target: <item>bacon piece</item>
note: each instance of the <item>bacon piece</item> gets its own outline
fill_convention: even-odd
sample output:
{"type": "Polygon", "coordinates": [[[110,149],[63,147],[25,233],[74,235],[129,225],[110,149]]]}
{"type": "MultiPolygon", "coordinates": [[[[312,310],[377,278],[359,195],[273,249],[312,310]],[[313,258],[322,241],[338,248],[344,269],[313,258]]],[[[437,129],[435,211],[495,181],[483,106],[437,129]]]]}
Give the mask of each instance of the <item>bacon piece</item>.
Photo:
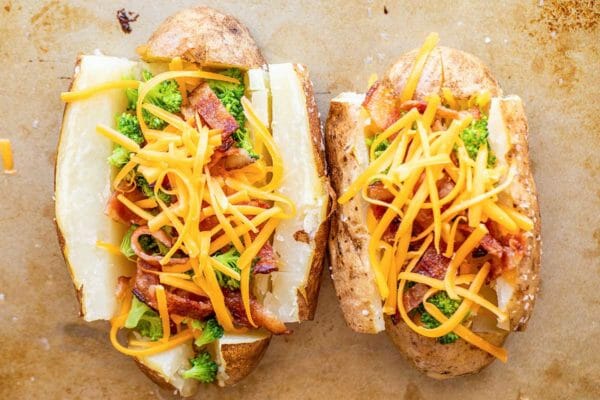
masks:
{"type": "Polygon", "coordinates": [[[194,113],[198,112],[204,122],[212,129],[220,129],[222,132],[222,146],[224,151],[232,144],[226,140],[240,127],[235,119],[227,110],[207,83],[203,82],[188,95],[189,105],[182,107],[182,113],[186,119],[193,118],[194,113]],[[228,146],[223,147],[227,141],[228,146]]]}
{"type": "Polygon", "coordinates": [[[257,255],[258,260],[254,266],[252,270],[254,274],[268,274],[278,270],[278,258],[274,251],[272,247],[269,243],[265,243],[265,244],[260,250],[257,255]]]}
{"type": "MultiPolygon", "coordinates": [[[[260,326],[275,334],[286,334],[290,333],[285,324],[276,317],[266,310],[252,297],[250,299],[250,312],[255,323],[260,326]]],[[[236,323],[240,325],[250,327],[251,325],[247,318],[240,291],[234,291],[224,290],[225,304],[232,314],[236,323]]]]}
{"type": "Polygon", "coordinates": [[[445,175],[439,180],[438,180],[436,185],[438,190],[438,194],[440,199],[445,197],[446,196],[454,189],[455,185],[454,181],[447,175],[445,175]]]}
{"type": "Polygon", "coordinates": [[[117,299],[122,300],[127,292],[128,292],[129,287],[131,278],[126,276],[119,276],[117,280],[117,284],[115,292],[115,295],[117,299]]]}
{"type": "Polygon", "coordinates": [[[226,170],[232,170],[239,169],[251,164],[255,161],[246,150],[235,146],[231,146],[223,155],[223,165],[226,170]]]}
{"type": "Polygon", "coordinates": [[[428,276],[439,280],[444,279],[446,272],[450,262],[450,259],[436,252],[434,246],[430,245],[426,250],[417,264],[413,271],[422,275],[428,276]]]}
{"type": "MultiPolygon", "coordinates": [[[[133,224],[142,225],[146,223],[145,219],[142,218],[133,212],[117,199],[117,195],[122,194],[116,191],[111,194],[105,209],[105,214],[115,221],[127,225],[133,224]]],[[[138,190],[124,194],[129,200],[134,201],[140,200],[145,197],[138,190]]]]}
{"type": "Polygon", "coordinates": [[[434,221],[433,217],[433,213],[431,209],[421,209],[415,217],[414,224],[416,229],[419,233],[428,228],[434,221]]]}
{"type": "Polygon", "coordinates": [[[423,301],[423,297],[430,288],[431,287],[421,283],[417,283],[405,291],[403,297],[404,308],[405,308],[407,313],[418,307],[423,301]]]}
{"type": "MultiPolygon", "coordinates": [[[[479,247],[483,248],[487,253],[495,257],[502,258],[504,251],[502,244],[497,240],[489,233],[482,238],[479,247]]],[[[474,229],[465,224],[459,224],[459,229],[463,232],[470,234],[474,229]]]]}
{"type": "MultiPolygon", "coordinates": [[[[167,288],[166,294],[167,306],[169,313],[188,317],[196,319],[204,319],[213,313],[213,308],[209,300],[203,297],[195,295],[191,293],[179,291],[174,291],[167,288]]],[[[155,286],[159,284],[159,279],[158,275],[147,272],[144,270],[158,270],[156,267],[140,259],[137,261],[137,269],[133,293],[139,300],[156,310],[158,309],[155,292],[155,286]]]]}
{"type": "Polygon", "coordinates": [[[382,182],[378,181],[369,185],[367,189],[367,195],[371,198],[377,200],[386,202],[390,202],[394,200],[394,196],[389,190],[385,188],[382,182]]]}
{"type": "Polygon", "coordinates": [[[378,81],[369,88],[362,106],[368,111],[371,118],[377,127],[383,130],[387,128],[400,118],[400,112],[396,106],[396,100],[391,90],[383,85],[381,81],[378,81]]]}

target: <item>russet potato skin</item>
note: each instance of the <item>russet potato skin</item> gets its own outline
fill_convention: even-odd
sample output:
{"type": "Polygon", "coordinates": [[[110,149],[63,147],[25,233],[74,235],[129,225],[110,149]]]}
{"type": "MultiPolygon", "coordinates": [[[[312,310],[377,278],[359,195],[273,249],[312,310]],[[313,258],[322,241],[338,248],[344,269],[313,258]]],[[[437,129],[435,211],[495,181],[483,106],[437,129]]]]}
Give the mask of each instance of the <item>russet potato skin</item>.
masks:
{"type": "MultiPolygon", "coordinates": [[[[378,317],[382,315],[381,300],[376,289],[366,250],[369,238],[364,216],[366,203],[358,195],[347,204],[338,206],[333,218],[329,246],[333,281],[346,322],[356,332],[375,333],[385,329],[397,349],[419,370],[433,378],[442,379],[476,373],[494,361],[494,357],[462,340],[446,345],[439,344],[435,339],[425,337],[413,332],[402,320],[394,325],[388,315],[384,317],[386,327],[380,328],[378,317]]],[[[511,330],[524,330],[532,311],[536,294],[539,288],[540,250],[540,218],[536,192],[530,165],[527,140],[528,128],[521,100],[514,95],[500,100],[502,118],[510,137],[511,149],[507,157],[509,163],[519,171],[509,189],[518,196],[514,200],[516,208],[534,221],[534,231],[526,236],[526,251],[517,271],[516,288],[507,305],[511,330]]],[[[447,47],[437,47],[431,52],[413,98],[422,100],[431,93],[440,93],[443,86],[449,88],[457,99],[464,99],[481,90],[488,90],[493,97],[502,97],[502,90],[486,65],[473,55],[447,47]]],[[[350,137],[363,134],[359,118],[360,102],[343,95],[332,100],[326,126],[327,154],[334,188],[339,197],[367,165],[358,161],[350,149],[357,142],[350,137]]],[[[381,79],[381,83],[398,96],[406,83],[418,50],[413,50],[403,55],[392,65],[381,79]]],[[[510,332],[505,330],[477,333],[492,344],[502,345],[510,332]]]]}
{"type": "MultiPolygon", "coordinates": [[[[233,17],[207,7],[198,7],[183,10],[165,20],[150,37],[147,43],[138,49],[143,60],[149,62],[163,62],[178,56],[187,61],[197,63],[207,67],[237,67],[243,70],[264,67],[266,62],[259,48],[246,27],[233,17]]],[[[271,338],[270,334],[258,339],[254,338],[244,342],[219,344],[221,354],[226,365],[225,372],[228,378],[219,384],[223,386],[233,385],[243,379],[255,369],[268,347],[271,338]]],[[[315,312],[319,290],[323,261],[329,229],[328,217],[320,223],[315,236],[315,249],[311,267],[303,293],[298,292],[299,321],[312,319],[315,312]]],[[[307,68],[298,64],[294,69],[301,83],[306,100],[311,139],[315,162],[312,166],[318,173],[324,187],[329,188],[322,132],[312,87],[307,68]]],[[[134,357],[136,364],[150,379],[162,387],[182,391],[169,383],[169,378],[161,370],[150,367],[134,357]]],[[[68,250],[63,233],[57,223],[57,232],[60,245],[68,264],[68,250]]],[[[86,314],[82,301],[82,288],[76,288],[82,314],[86,314]]],[[[73,266],[68,265],[70,273],[74,277],[73,266]]],[[[79,70],[80,59],[78,58],[75,71],[79,70]]],[[[72,81],[79,79],[76,71],[72,81]]],[[[109,168],[108,164],[103,164],[100,168],[109,168]]],[[[180,393],[186,397],[194,393],[180,393]]],[[[331,202],[326,204],[329,210],[331,202]]]]}

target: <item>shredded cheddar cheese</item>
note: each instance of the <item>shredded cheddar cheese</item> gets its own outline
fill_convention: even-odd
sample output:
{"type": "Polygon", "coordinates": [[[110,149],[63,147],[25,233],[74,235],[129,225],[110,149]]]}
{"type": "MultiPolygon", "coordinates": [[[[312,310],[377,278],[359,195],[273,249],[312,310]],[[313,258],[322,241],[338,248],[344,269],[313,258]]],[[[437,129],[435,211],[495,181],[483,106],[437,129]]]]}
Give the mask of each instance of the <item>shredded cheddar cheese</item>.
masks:
{"type": "MultiPolygon", "coordinates": [[[[481,145],[475,157],[471,158],[461,135],[471,124],[474,118],[485,116],[491,100],[490,92],[478,92],[466,98],[460,98],[447,87],[442,87],[440,93],[430,93],[425,98],[425,108],[414,107],[400,114],[400,118],[382,132],[373,131],[372,125],[365,129],[365,138],[373,138],[369,149],[370,163],[337,199],[343,205],[359,193],[368,204],[366,220],[370,237],[368,255],[382,302],[383,312],[387,314],[399,313],[403,320],[412,330],[426,337],[438,338],[452,332],[471,344],[505,361],[507,356],[506,351],[491,344],[472,332],[465,321],[481,307],[495,314],[500,322],[505,322],[509,316],[492,302],[479,294],[480,290],[493,276],[488,258],[478,259],[471,255],[486,241],[494,240],[486,225],[491,224],[504,232],[516,235],[534,228],[532,221],[509,204],[502,194],[509,188],[515,176],[513,168],[488,166],[489,146],[481,145]],[[410,283],[420,283],[430,288],[422,299],[423,308],[440,323],[438,327],[430,329],[420,326],[405,307],[404,297],[410,283]],[[448,317],[426,300],[439,291],[445,291],[451,299],[461,301],[456,311],[448,317]],[[426,261],[422,267],[416,268],[432,251],[449,259],[443,280],[428,276],[427,263],[436,263],[438,259],[426,261]],[[379,186],[374,192],[369,191],[375,181],[379,186]],[[376,197],[380,191],[388,191],[382,198],[376,197]],[[478,113],[469,112],[469,108],[480,108],[478,113]],[[456,114],[451,114],[441,107],[453,109],[456,114]],[[384,151],[379,148],[388,139],[384,151]]],[[[429,35],[415,59],[405,84],[397,100],[399,104],[413,99],[426,63],[438,42],[438,34],[429,35]]],[[[365,118],[369,117],[368,109],[362,109],[365,118]]],[[[369,85],[374,85],[377,79],[370,79],[369,85]]]]}
{"type": "Polygon", "coordinates": [[[0,139],[0,156],[2,157],[4,173],[11,174],[15,172],[14,167],[14,163],[12,150],[10,141],[7,139],[0,139]]]}

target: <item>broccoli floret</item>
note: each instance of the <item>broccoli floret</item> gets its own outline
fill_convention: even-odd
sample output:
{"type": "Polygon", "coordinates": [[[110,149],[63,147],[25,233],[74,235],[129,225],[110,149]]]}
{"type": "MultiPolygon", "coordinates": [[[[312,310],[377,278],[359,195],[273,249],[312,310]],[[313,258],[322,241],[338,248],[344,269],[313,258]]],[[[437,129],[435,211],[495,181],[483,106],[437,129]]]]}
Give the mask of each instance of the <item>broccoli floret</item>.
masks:
{"type": "MultiPolygon", "coordinates": [[[[172,113],[176,113],[180,111],[182,102],[182,97],[176,80],[166,80],[153,87],[147,94],[144,100],[165,110],[172,113]]],[[[145,123],[152,129],[163,129],[167,123],[149,112],[143,109],[142,113],[145,123]]],[[[128,110],[135,110],[138,98],[138,89],[126,89],[126,94],[128,101],[128,110]]],[[[147,81],[153,77],[152,73],[146,70],[142,71],[143,81],[147,81]]]]}
{"type": "Polygon", "coordinates": [[[161,319],[158,314],[144,303],[140,301],[134,296],[132,300],[131,308],[125,323],[125,328],[133,329],[140,333],[143,336],[148,338],[153,341],[159,340],[163,336],[161,319]]]}
{"type": "MultiPolygon", "coordinates": [[[[426,300],[436,306],[446,317],[451,317],[456,311],[460,305],[461,301],[451,299],[446,292],[438,292],[438,293],[426,300]]],[[[431,314],[430,314],[421,307],[421,321],[426,328],[433,329],[441,325],[431,314]]],[[[455,342],[459,337],[453,331],[437,339],[442,344],[449,344],[455,342]]]]}
{"type": "MultiPolygon", "coordinates": [[[[374,155],[375,159],[379,158],[383,153],[390,145],[390,143],[388,139],[384,140],[378,144],[374,151],[374,155]]],[[[376,134],[375,136],[366,139],[366,143],[369,150],[375,140],[377,136],[376,134]]]]}
{"type": "Polygon", "coordinates": [[[133,232],[137,229],[138,225],[133,224],[130,227],[127,231],[123,237],[120,245],[120,249],[121,253],[125,255],[127,258],[131,259],[135,254],[131,246],[131,237],[133,232]]]}
{"type": "Polygon", "coordinates": [[[119,145],[115,145],[112,154],[107,159],[108,163],[116,168],[121,169],[124,165],[128,163],[130,158],[130,154],[128,150],[123,147],[119,145]]]}
{"type": "Polygon", "coordinates": [[[138,240],[141,247],[144,253],[151,255],[160,255],[164,256],[170,249],[162,243],[154,238],[153,236],[149,235],[140,235],[138,240]]]}
{"type": "Polygon", "coordinates": [[[214,80],[207,81],[210,87],[230,114],[235,118],[239,126],[232,136],[236,142],[236,146],[247,151],[252,158],[257,159],[260,157],[252,150],[254,149],[250,140],[250,136],[245,126],[246,119],[243,110],[241,99],[244,95],[245,89],[243,82],[243,76],[241,70],[234,68],[220,71],[220,74],[238,79],[240,84],[214,80]]]}
{"type": "Polygon", "coordinates": [[[193,320],[191,324],[192,328],[197,330],[201,330],[201,335],[195,339],[194,343],[197,347],[201,347],[221,338],[224,334],[224,330],[220,324],[213,318],[202,322],[197,320],[193,320]]]}
{"type": "MultiPolygon", "coordinates": [[[[143,175],[137,174],[135,178],[136,186],[141,190],[143,194],[149,198],[154,198],[155,196],[153,188],[150,185],[143,175]]],[[[170,204],[171,200],[171,196],[163,191],[159,190],[158,195],[159,199],[168,205],[170,204]]]]}
{"type": "MultiPolygon", "coordinates": [[[[240,254],[235,247],[230,247],[232,248],[225,253],[219,253],[213,256],[213,258],[232,269],[235,271],[240,272],[237,264],[240,256],[240,254]]],[[[215,271],[218,282],[220,286],[232,290],[237,290],[240,286],[240,282],[224,274],[219,271],[215,271]]]]}
{"type": "Polygon", "coordinates": [[[470,158],[475,160],[480,147],[485,144],[488,148],[488,158],[487,163],[488,167],[493,167],[496,163],[496,158],[490,148],[488,140],[489,135],[487,118],[483,118],[478,120],[474,120],[471,124],[460,133],[460,137],[464,144],[470,158]]]}
{"type": "Polygon", "coordinates": [[[188,379],[195,379],[201,382],[205,383],[209,383],[213,382],[216,378],[217,373],[218,369],[218,365],[212,360],[210,354],[207,352],[202,352],[195,357],[189,360],[192,365],[190,369],[183,371],[182,374],[183,378],[188,379]]]}
{"type": "Polygon", "coordinates": [[[140,127],[139,122],[136,116],[128,113],[123,113],[117,117],[117,127],[118,131],[138,144],[142,144],[144,142],[144,138],[140,127]]]}

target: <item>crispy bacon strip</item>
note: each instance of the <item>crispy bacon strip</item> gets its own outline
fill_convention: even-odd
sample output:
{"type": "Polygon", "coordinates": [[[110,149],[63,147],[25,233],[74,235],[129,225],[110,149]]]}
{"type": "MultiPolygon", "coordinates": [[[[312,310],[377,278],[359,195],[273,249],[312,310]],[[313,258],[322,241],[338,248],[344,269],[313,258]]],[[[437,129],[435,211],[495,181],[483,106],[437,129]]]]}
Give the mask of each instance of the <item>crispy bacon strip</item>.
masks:
{"type": "MultiPolygon", "coordinates": [[[[111,194],[105,209],[105,214],[115,221],[127,225],[133,224],[142,225],[146,223],[145,220],[133,212],[116,198],[121,193],[116,191],[111,194]]],[[[124,194],[129,200],[134,201],[140,200],[145,197],[138,190],[124,194]]]]}
{"type": "Polygon", "coordinates": [[[369,113],[370,117],[377,127],[383,130],[387,128],[395,122],[400,116],[400,112],[396,105],[396,100],[392,90],[384,86],[381,81],[378,81],[370,87],[362,104],[369,113]]]}
{"type": "Polygon", "coordinates": [[[389,190],[385,188],[382,182],[378,181],[369,185],[367,189],[367,195],[373,199],[390,203],[394,200],[394,196],[389,190]]]}
{"type": "Polygon", "coordinates": [[[437,279],[444,279],[450,260],[441,254],[437,254],[434,246],[430,245],[423,254],[421,258],[415,267],[413,272],[417,273],[437,279]]]}
{"type": "Polygon", "coordinates": [[[405,291],[403,296],[403,300],[404,306],[407,312],[409,312],[416,308],[423,302],[423,298],[428,290],[431,289],[427,285],[420,283],[416,283],[415,285],[405,291]]]}
{"type": "Polygon", "coordinates": [[[208,126],[213,129],[220,129],[222,132],[222,148],[225,143],[230,143],[227,147],[223,148],[224,151],[232,144],[232,140],[226,140],[240,127],[235,119],[227,110],[207,83],[203,82],[190,93],[188,99],[190,103],[186,106],[182,107],[182,113],[186,119],[193,119],[194,113],[197,112],[208,126]]]}
{"type": "MultiPolygon", "coordinates": [[[[257,325],[262,327],[275,334],[287,334],[291,333],[287,328],[283,322],[263,308],[252,296],[250,302],[251,314],[254,321],[257,325]]],[[[245,312],[241,295],[239,291],[234,291],[224,290],[225,302],[227,307],[232,314],[236,323],[240,325],[249,327],[251,326],[248,320],[245,312]]]]}
{"type": "Polygon", "coordinates": [[[278,258],[274,251],[272,247],[269,243],[265,243],[265,244],[260,250],[257,255],[258,261],[254,266],[252,270],[254,274],[268,274],[278,270],[278,258]]]}
{"type": "MultiPolygon", "coordinates": [[[[213,307],[208,299],[180,290],[174,291],[167,287],[166,295],[168,312],[171,313],[196,319],[204,319],[213,313],[213,307]]],[[[159,284],[159,276],[143,270],[154,270],[158,271],[159,269],[153,265],[139,259],[137,263],[137,269],[133,293],[139,300],[156,310],[158,307],[155,292],[155,286],[159,284]]]]}

